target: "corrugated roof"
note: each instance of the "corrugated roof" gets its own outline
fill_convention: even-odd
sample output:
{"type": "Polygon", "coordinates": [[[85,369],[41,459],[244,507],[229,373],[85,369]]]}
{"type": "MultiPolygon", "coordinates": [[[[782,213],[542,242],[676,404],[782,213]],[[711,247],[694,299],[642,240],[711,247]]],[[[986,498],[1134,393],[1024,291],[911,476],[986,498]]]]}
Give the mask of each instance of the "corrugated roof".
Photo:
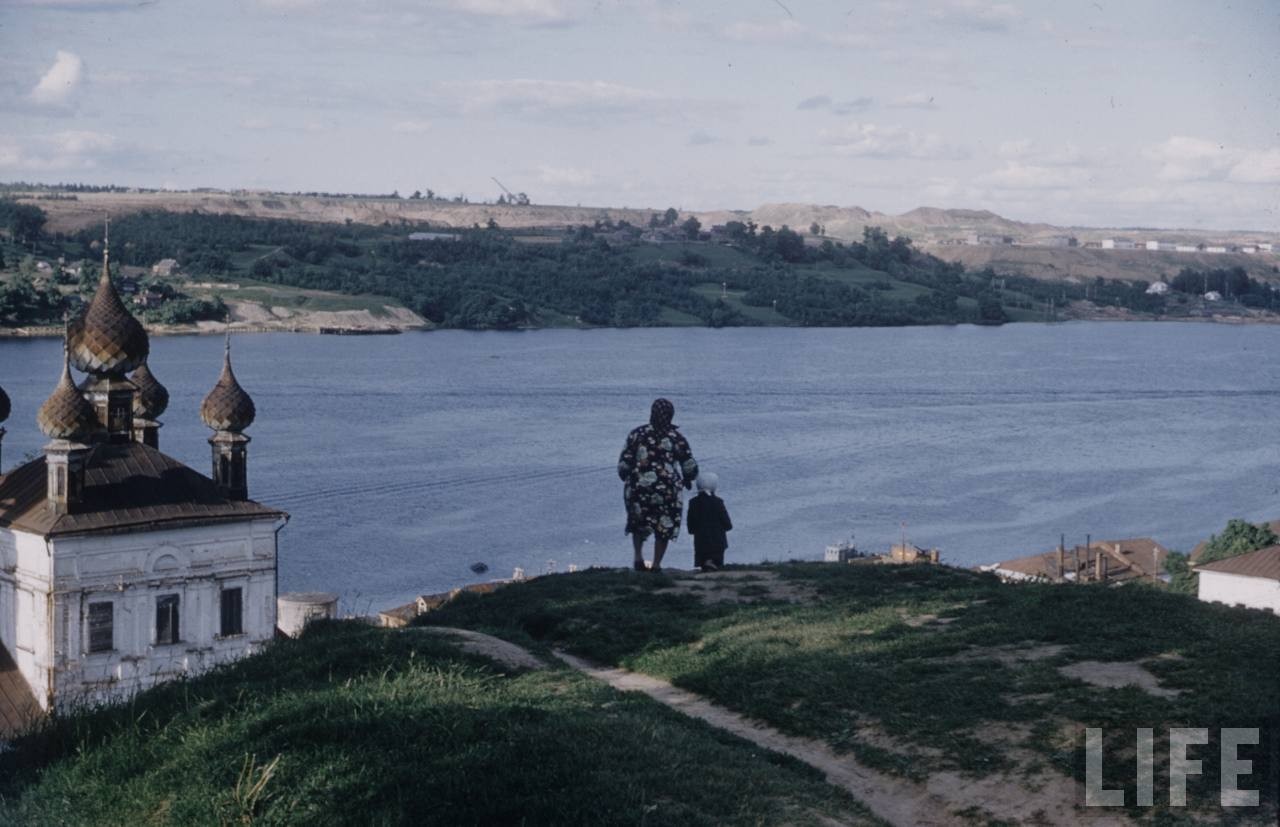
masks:
{"type": "Polygon", "coordinates": [[[48,507],[46,462],[43,456],[13,470],[0,480],[0,525],[48,537],[93,533],[144,530],[155,527],[172,527],[257,518],[288,517],[285,513],[251,501],[232,501],[224,497],[212,480],[159,451],[137,442],[118,444],[103,444],[92,447],[87,466],[83,502],[73,514],[55,515],[48,507]]]}
{"type": "MultiPolygon", "coordinates": [[[[1077,575],[1084,576],[1092,572],[1097,552],[1102,551],[1108,556],[1108,579],[1121,580],[1134,577],[1159,575],[1163,570],[1168,551],[1152,538],[1131,538],[1122,540],[1093,541],[1087,552],[1083,545],[1066,549],[1064,560],[1069,576],[1078,559],[1077,575]]],[[[1044,553],[1006,561],[982,568],[1004,576],[1011,576],[1015,579],[1037,579],[1054,580],[1057,576],[1057,549],[1044,553]]]]}
{"type": "Polygon", "coordinates": [[[1280,545],[1278,545],[1197,566],[1196,572],[1209,571],[1278,580],[1280,580],[1280,545]]]}

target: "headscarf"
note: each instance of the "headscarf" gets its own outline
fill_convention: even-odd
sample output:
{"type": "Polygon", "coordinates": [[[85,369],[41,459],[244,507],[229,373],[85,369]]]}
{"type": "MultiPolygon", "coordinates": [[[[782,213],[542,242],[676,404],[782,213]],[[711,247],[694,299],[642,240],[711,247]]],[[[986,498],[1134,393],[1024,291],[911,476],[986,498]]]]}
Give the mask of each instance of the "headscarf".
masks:
{"type": "Polygon", "coordinates": [[[659,434],[663,434],[671,429],[674,412],[674,405],[668,400],[664,398],[657,398],[652,404],[649,423],[651,428],[659,434]]]}
{"type": "Polygon", "coordinates": [[[718,484],[718,478],[717,474],[710,472],[704,472],[699,474],[696,480],[697,487],[699,491],[705,491],[713,494],[716,492],[718,484]]]}

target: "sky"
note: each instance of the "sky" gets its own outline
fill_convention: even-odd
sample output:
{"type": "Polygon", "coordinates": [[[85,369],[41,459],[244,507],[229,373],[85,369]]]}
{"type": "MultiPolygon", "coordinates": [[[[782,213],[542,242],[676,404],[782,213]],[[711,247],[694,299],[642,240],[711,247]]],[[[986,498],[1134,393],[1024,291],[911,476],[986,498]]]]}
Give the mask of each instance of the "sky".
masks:
{"type": "Polygon", "coordinates": [[[491,201],[502,192],[492,178],[540,203],[692,209],[747,209],[770,202],[807,202],[898,213],[920,206],[991,210],[1011,218],[1068,225],[1280,230],[1280,2],[896,0],[679,2],[662,0],[0,0],[0,181],[78,182],[182,189],[200,187],[373,193],[425,191],[491,201]]]}

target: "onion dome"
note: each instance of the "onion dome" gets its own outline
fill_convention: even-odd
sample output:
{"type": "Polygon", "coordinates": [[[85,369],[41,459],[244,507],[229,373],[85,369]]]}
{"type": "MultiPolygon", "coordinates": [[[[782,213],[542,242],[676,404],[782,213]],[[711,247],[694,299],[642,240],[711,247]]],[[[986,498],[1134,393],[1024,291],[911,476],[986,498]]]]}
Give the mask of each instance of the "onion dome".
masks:
{"type": "Polygon", "coordinates": [[[75,439],[86,436],[98,427],[98,419],[94,409],[75,386],[71,376],[66,355],[64,350],[64,368],[60,380],[52,393],[37,412],[37,424],[44,434],[53,439],[75,439]]]}
{"type": "Polygon", "coordinates": [[[129,377],[136,388],[133,404],[133,412],[136,417],[149,420],[155,420],[166,411],[170,396],[166,388],[158,381],[150,370],[146,361],[129,377]]]}
{"type": "Polygon", "coordinates": [[[10,399],[4,390],[0,387],[0,422],[6,421],[11,412],[11,404],[10,399]]]}
{"type": "Polygon", "coordinates": [[[68,343],[71,359],[76,368],[86,373],[122,375],[144,363],[149,353],[149,341],[143,326],[126,309],[110,279],[108,264],[108,255],[104,254],[103,270],[97,290],[82,314],[70,324],[68,343]]]}
{"type": "Polygon", "coordinates": [[[229,336],[225,347],[223,368],[219,380],[203,401],[200,410],[202,421],[213,430],[239,433],[251,425],[256,415],[255,407],[251,398],[238,383],[232,369],[230,355],[230,342],[229,336]]]}

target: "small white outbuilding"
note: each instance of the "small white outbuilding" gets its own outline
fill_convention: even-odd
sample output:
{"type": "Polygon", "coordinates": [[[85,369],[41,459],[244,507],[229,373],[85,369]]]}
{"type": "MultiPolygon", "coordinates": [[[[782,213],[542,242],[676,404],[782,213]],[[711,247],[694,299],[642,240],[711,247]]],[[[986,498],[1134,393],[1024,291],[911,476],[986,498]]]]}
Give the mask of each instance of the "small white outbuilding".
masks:
{"type": "Polygon", "coordinates": [[[1219,602],[1229,605],[1268,610],[1280,615],[1280,546],[1272,546],[1257,551],[1197,566],[1199,599],[1208,602],[1219,602]]]}

